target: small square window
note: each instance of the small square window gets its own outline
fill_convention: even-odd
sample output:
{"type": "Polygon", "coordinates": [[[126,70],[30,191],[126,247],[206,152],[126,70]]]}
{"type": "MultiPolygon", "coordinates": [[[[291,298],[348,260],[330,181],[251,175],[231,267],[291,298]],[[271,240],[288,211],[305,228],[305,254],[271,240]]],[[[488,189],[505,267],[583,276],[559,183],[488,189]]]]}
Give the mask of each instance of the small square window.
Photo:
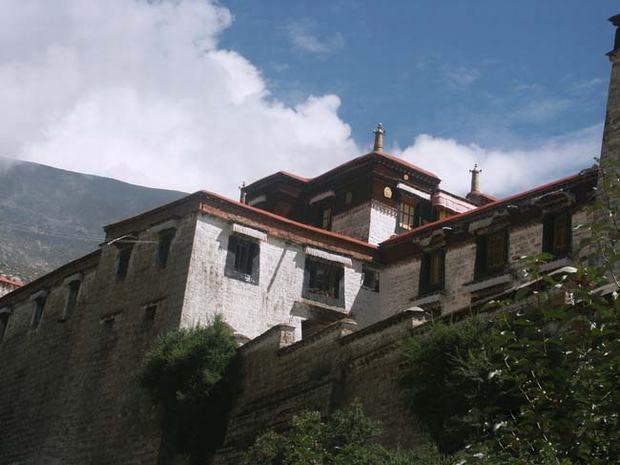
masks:
{"type": "Polygon", "coordinates": [[[225,272],[226,276],[230,277],[254,284],[258,284],[259,280],[260,262],[260,247],[258,242],[235,235],[229,236],[228,251],[225,272]]]}
{"type": "Polygon", "coordinates": [[[423,254],[421,261],[419,289],[419,294],[422,295],[430,294],[444,289],[445,283],[445,251],[441,249],[428,252],[423,254]]]}
{"type": "Polygon", "coordinates": [[[155,320],[158,308],[158,304],[156,303],[150,303],[144,306],[144,318],[145,322],[152,322],[155,320]]]}
{"type": "Polygon", "coordinates": [[[363,276],[362,287],[366,289],[370,290],[374,292],[379,292],[380,286],[379,271],[375,270],[364,265],[362,270],[363,276]]]}
{"type": "Polygon", "coordinates": [[[159,234],[158,249],[158,262],[161,267],[164,268],[166,267],[170,251],[171,245],[176,233],[176,229],[171,228],[160,232],[159,234]]]}
{"type": "Polygon", "coordinates": [[[344,270],[343,266],[334,264],[320,260],[306,258],[304,280],[304,297],[330,304],[340,306],[344,304],[343,292],[344,282],[344,270]]]}
{"type": "Polygon", "coordinates": [[[570,254],[572,242],[571,219],[571,214],[567,211],[555,214],[546,216],[543,221],[543,252],[553,255],[556,258],[561,258],[570,254]]]}

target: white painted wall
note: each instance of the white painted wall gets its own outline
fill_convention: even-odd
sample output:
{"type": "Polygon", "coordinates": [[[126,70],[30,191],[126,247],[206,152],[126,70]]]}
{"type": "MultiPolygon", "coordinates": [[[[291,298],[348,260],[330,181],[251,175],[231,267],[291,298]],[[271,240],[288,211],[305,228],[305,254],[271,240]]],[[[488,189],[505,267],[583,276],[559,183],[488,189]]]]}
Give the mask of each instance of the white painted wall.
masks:
{"type": "MultiPolygon", "coordinates": [[[[287,243],[282,240],[268,236],[266,240],[260,242],[260,275],[258,284],[248,283],[225,276],[228,239],[232,231],[232,225],[218,218],[203,215],[198,218],[188,276],[182,315],[181,326],[190,326],[204,322],[218,313],[222,314],[225,320],[237,332],[253,339],[276,324],[285,323],[295,326],[300,337],[301,319],[290,314],[295,302],[302,299],[305,257],[303,246],[287,243]]],[[[362,264],[354,259],[351,266],[345,266],[345,311],[354,309],[365,312],[372,299],[358,299],[362,278],[362,264]]]]}
{"type": "Polygon", "coordinates": [[[373,244],[378,244],[388,239],[395,234],[398,215],[397,209],[392,208],[376,201],[372,201],[370,214],[369,237],[368,241],[373,244]]]}

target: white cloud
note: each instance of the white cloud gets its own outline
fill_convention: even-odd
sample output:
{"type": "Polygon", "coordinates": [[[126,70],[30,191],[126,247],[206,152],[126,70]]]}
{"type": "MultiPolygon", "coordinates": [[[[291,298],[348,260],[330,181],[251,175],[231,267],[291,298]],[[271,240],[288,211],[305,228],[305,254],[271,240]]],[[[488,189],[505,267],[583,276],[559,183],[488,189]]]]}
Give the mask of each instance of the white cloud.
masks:
{"type": "Polygon", "coordinates": [[[9,0],[0,19],[0,105],[3,117],[0,126],[0,155],[31,160],[78,171],[115,177],[129,182],[190,191],[203,188],[237,196],[236,188],[243,179],[248,181],[277,170],[287,169],[313,175],[359,152],[350,135],[350,127],[338,117],[339,97],[332,95],[309,97],[296,107],[287,106],[270,96],[260,70],[236,52],[218,48],[218,35],[232,23],[229,10],[203,0],[148,1],[144,0],[79,0],[37,1],[9,0]]]}
{"type": "Polygon", "coordinates": [[[344,46],[344,38],[340,33],[336,33],[330,36],[320,37],[315,32],[315,27],[313,23],[307,20],[295,21],[290,23],[287,28],[288,35],[293,47],[301,51],[322,56],[328,55],[343,48],[344,46]]]}
{"type": "Polygon", "coordinates": [[[442,188],[464,195],[468,192],[470,179],[469,170],[477,163],[483,170],[481,177],[481,188],[483,192],[500,196],[504,196],[528,189],[563,176],[573,174],[594,164],[594,157],[599,155],[602,128],[598,125],[564,136],[550,139],[536,147],[527,149],[503,150],[486,149],[474,144],[463,144],[451,139],[442,139],[427,135],[421,135],[416,138],[415,143],[403,150],[395,150],[399,155],[410,162],[434,172],[442,179],[442,188]]]}
{"type": "MultiPolygon", "coordinates": [[[[238,184],[284,169],[311,177],[363,152],[352,139],[350,127],[337,115],[341,100],[335,95],[305,97],[294,107],[272,97],[261,71],[240,54],[218,47],[218,36],[233,22],[229,10],[205,0],[55,0],[5,0],[0,18],[0,152],[0,156],[26,159],[81,172],[109,176],[138,184],[191,191],[206,188],[236,198],[238,184]]],[[[588,165],[599,149],[600,128],[591,128],[562,138],[550,140],[535,150],[496,151],[422,134],[402,152],[405,159],[436,172],[445,182],[444,187],[465,193],[468,185],[468,171],[476,161],[484,168],[482,185],[489,193],[511,193],[588,165]]],[[[311,33],[307,44],[319,54],[324,41],[313,42],[311,33]]]]}

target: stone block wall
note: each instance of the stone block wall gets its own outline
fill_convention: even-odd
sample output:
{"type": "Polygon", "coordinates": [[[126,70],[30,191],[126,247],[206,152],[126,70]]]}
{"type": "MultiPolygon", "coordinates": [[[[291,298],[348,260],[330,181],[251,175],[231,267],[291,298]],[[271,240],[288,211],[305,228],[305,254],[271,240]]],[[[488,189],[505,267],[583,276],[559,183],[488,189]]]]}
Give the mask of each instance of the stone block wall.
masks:
{"type": "Polygon", "coordinates": [[[14,302],[5,337],[0,346],[0,464],[102,464],[159,463],[161,434],[158,410],[138,384],[138,374],[145,354],[158,335],[178,326],[193,236],[195,218],[180,219],[166,269],[157,264],[157,234],[147,231],[140,232],[132,253],[127,276],[121,281],[116,276],[117,249],[114,245],[104,246],[95,263],[79,271],[83,276],[76,306],[67,320],[59,321],[64,309],[68,291],[61,272],[40,283],[49,292],[38,328],[31,328],[33,305],[26,294],[14,302]],[[157,304],[157,310],[150,317],[145,311],[146,304],[157,304]]]}
{"type": "Polygon", "coordinates": [[[361,330],[353,320],[344,320],[335,323],[307,339],[294,343],[294,327],[279,325],[241,348],[242,393],[235,405],[230,420],[224,446],[219,452],[215,461],[218,465],[238,464],[242,450],[251,444],[257,434],[269,428],[282,428],[295,415],[307,410],[316,410],[325,415],[348,405],[356,399],[360,401],[369,415],[383,424],[381,441],[388,446],[413,446],[420,441],[422,433],[416,420],[409,414],[398,379],[401,360],[400,343],[422,322],[409,311],[361,330]]]}
{"type": "Polygon", "coordinates": [[[371,203],[368,202],[338,215],[335,215],[332,220],[332,231],[365,241],[369,241],[369,231],[371,211],[371,203]]]}
{"type": "MultiPolygon", "coordinates": [[[[437,300],[432,302],[433,305],[440,305],[442,315],[467,308],[473,303],[472,294],[463,288],[474,282],[476,254],[476,243],[474,239],[461,241],[457,246],[450,247],[446,250],[445,267],[445,288],[440,294],[437,300]]],[[[382,276],[383,284],[380,295],[380,318],[387,318],[403,310],[416,306],[424,308],[429,306],[428,299],[421,298],[419,294],[420,266],[421,256],[415,256],[386,267],[382,276]]],[[[526,278],[519,271],[519,259],[524,256],[534,256],[542,253],[543,227],[539,221],[511,228],[509,238],[509,255],[510,266],[507,273],[511,275],[512,285],[526,278]]],[[[572,236],[573,261],[579,257],[579,244],[588,233],[587,228],[575,226],[586,224],[589,219],[587,211],[581,209],[574,212],[572,218],[573,231],[572,236]]]]}

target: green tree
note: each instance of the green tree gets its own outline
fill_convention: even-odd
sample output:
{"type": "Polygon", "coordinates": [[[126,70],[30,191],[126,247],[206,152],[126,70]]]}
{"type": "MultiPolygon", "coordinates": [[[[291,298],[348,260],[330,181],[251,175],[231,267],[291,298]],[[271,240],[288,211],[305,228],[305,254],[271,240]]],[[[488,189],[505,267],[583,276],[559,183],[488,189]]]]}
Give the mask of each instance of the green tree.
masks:
{"type": "Polygon", "coordinates": [[[617,463],[620,452],[620,391],[617,387],[620,376],[620,306],[618,278],[620,228],[618,213],[620,202],[619,164],[602,168],[596,199],[590,207],[591,222],[575,226],[588,232],[580,246],[578,266],[560,274],[546,275],[539,272],[539,264],[551,258],[544,256],[529,258],[526,270],[532,285],[523,288],[509,301],[497,302],[486,315],[474,316],[454,325],[436,324],[426,334],[413,337],[403,346],[406,363],[401,381],[408,392],[411,408],[427,426],[432,438],[444,452],[465,448],[468,463],[503,464],[597,464],[617,463]]]}
{"type": "Polygon", "coordinates": [[[237,346],[231,330],[218,315],[208,326],[172,331],[163,336],[146,356],[141,376],[141,385],[149,391],[153,399],[163,407],[165,434],[175,453],[184,456],[192,463],[200,463],[222,442],[224,434],[226,417],[236,391],[235,365],[233,361],[237,346]]]}
{"type": "Polygon", "coordinates": [[[354,403],[350,409],[336,411],[330,419],[324,421],[318,412],[308,412],[294,418],[288,428],[282,432],[268,431],[259,436],[245,455],[244,464],[249,465],[421,465],[452,465],[448,458],[440,454],[431,446],[421,447],[416,453],[388,450],[377,443],[376,439],[380,431],[379,425],[365,415],[359,403],[354,403]]]}

